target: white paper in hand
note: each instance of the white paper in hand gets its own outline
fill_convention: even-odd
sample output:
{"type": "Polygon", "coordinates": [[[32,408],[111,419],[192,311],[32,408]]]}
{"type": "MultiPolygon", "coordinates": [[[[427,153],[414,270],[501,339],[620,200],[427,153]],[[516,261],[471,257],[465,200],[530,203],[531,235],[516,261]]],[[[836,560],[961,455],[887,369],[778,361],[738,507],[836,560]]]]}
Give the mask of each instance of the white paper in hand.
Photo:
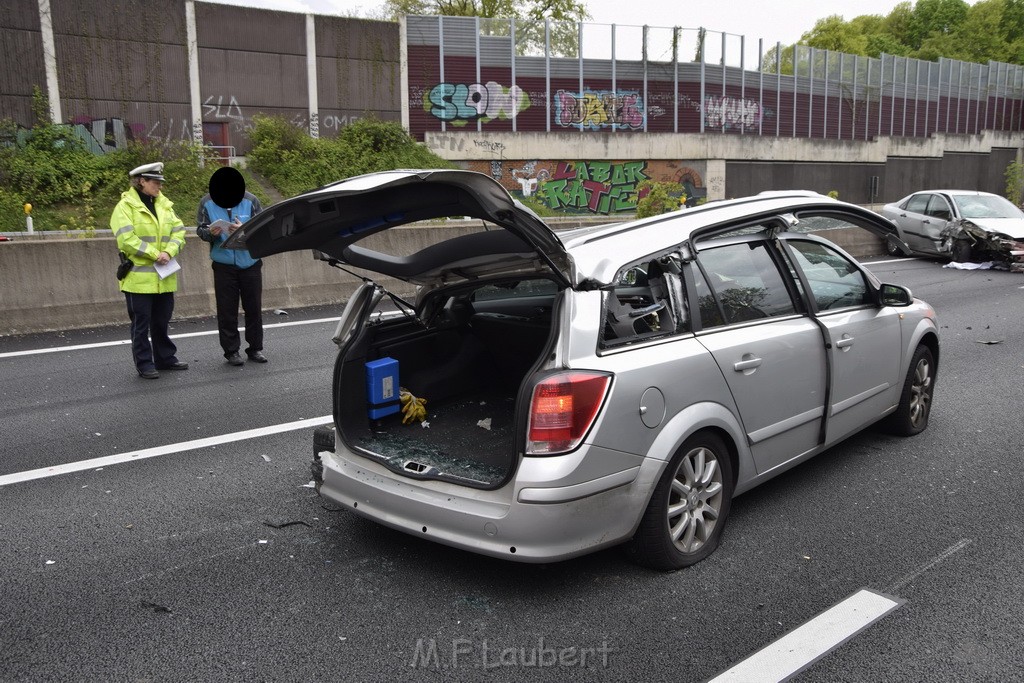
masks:
{"type": "Polygon", "coordinates": [[[175,258],[171,258],[167,263],[162,265],[156,262],[154,264],[155,269],[161,280],[178,271],[182,268],[175,258]]]}

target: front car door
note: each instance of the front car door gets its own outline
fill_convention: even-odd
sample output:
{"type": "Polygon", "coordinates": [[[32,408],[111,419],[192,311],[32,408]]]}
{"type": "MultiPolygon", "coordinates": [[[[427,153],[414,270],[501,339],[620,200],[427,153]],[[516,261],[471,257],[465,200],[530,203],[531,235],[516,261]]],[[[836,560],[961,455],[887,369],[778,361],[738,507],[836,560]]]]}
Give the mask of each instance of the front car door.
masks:
{"type": "Polygon", "coordinates": [[[809,293],[810,304],[827,334],[826,343],[830,366],[830,384],[826,444],[832,444],[877,419],[898,400],[901,329],[898,310],[891,307],[880,307],[875,303],[874,290],[869,279],[856,264],[830,245],[803,237],[783,236],[784,242],[803,276],[801,281],[809,293]]]}
{"type": "Polygon", "coordinates": [[[933,249],[932,243],[927,239],[925,230],[926,226],[925,221],[932,222],[927,213],[930,199],[933,195],[929,193],[919,193],[912,196],[907,202],[904,208],[904,215],[900,215],[900,225],[903,231],[904,239],[911,248],[918,251],[929,251],[933,249]]]}
{"type": "Polygon", "coordinates": [[[943,239],[941,233],[954,218],[954,213],[950,203],[942,194],[932,194],[929,200],[925,218],[922,222],[921,238],[922,242],[922,249],[934,252],[940,252],[943,239]]]}
{"type": "Polygon", "coordinates": [[[779,267],[779,254],[762,234],[743,237],[717,239],[698,245],[697,263],[691,263],[694,296],[690,307],[699,310],[702,329],[696,337],[713,356],[730,389],[744,428],[759,475],[819,446],[826,393],[826,359],[821,330],[799,304],[779,267]]]}

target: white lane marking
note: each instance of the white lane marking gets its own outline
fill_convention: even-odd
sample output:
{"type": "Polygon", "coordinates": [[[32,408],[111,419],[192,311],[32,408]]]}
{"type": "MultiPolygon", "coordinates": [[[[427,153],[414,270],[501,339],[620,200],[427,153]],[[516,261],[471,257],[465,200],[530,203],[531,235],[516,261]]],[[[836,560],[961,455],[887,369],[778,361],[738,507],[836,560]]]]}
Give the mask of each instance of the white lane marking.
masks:
{"type": "Polygon", "coordinates": [[[13,484],[75,472],[166,455],[275,434],[318,426],[332,422],[333,415],[302,420],[189,441],[63,464],[0,476],[0,487],[13,484]]]}
{"type": "MultiPolygon", "coordinates": [[[[33,355],[59,352],[74,351],[113,346],[130,345],[131,339],[69,346],[27,350],[21,351],[0,353],[0,358],[4,358],[33,355]]],[[[337,322],[341,317],[334,317],[299,321],[268,324],[264,325],[264,329],[329,322],[337,322]]],[[[217,330],[169,335],[173,339],[204,336],[218,334],[217,330]]],[[[239,332],[244,331],[244,327],[239,327],[239,332]]]]}
{"type": "Polygon", "coordinates": [[[885,589],[886,592],[893,593],[901,589],[927,571],[961,550],[971,544],[971,539],[962,539],[945,550],[930,561],[922,565],[917,569],[911,572],[895,583],[891,586],[885,589]]]}
{"type": "Polygon", "coordinates": [[[867,589],[862,589],[855,594],[820,614],[711,680],[709,683],[737,682],[742,683],[777,683],[801,671],[883,617],[904,602],[867,589]]]}

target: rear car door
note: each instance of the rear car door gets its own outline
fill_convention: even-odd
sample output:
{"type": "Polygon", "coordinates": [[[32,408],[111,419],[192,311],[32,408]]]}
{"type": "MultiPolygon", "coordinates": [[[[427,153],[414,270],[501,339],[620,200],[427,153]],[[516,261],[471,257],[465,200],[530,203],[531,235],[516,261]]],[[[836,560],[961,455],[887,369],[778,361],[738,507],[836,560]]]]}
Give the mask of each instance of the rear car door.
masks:
{"type": "Polygon", "coordinates": [[[874,421],[898,400],[901,333],[899,314],[895,308],[877,306],[869,279],[855,263],[829,245],[803,238],[784,237],[785,243],[803,276],[815,314],[827,332],[827,351],[831,368],[826,443],[830,444],[874,421]]]}
{"type": "Polygon", "coordinates": [[[777,254],[762,236],[753,236],[724,243],[720,240],[702,245],[691,269],[702,329],[697,338],[715,359],[737,405],[758,473],[763,473],[819,446],[826,393],[826,359],[821,329],[797,304],[793,291],[778,266],[777,254]]]}

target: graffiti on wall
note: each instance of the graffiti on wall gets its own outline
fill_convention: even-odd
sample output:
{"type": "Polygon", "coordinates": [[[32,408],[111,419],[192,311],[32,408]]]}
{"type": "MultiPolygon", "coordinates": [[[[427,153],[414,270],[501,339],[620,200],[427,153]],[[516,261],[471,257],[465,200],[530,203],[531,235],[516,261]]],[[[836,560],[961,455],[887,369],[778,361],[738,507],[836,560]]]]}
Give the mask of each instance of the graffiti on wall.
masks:
{"type": "Polygon", "coordinates": [[[680,183],[688,196],[704,196],[703,174],[693,166],[702,167],[700,162],[687,163],[662,160],[641,161],[541,160],[512,161],[502,160],[481,160],[468,162],[468,168],[491,176],[516,197],[539,202],[553,210],[569,214],[610,214],[635,211],[637,201],[647,193],[638,186],[646,180],[680,183]]]}
{"type": "MultiPolygon", "coordinates": [[[[757,100],[731,97],[705,96],[703,108],[705,116],[705,126],[709,128],[728,129],[755,129],[774,115],[772,111],[762,106],[757,100]]],[[[699,115],[701,108],[700,101],[683,95],[680,99],[681,107],[691,109],[699,115]]]]}
{"type": "Polygon", "coordinates": [[[470,84],[438,83],[424,97],[424,109],[438,119],[459,126],[471,121],[480,120],[484,123],[494,119],[512,119],[530,106],[529,96],[518,86],[505,87],[494,81],[484,84],[476,83],[470,84]]]}
{"type": "Polygon", "coordinates": [[[755,100],[726,97],[707,96],[705,100],[705,125],[714,128],[747,128],[756,127],[763,119],[763,112],[760,103],[755,100]]]}
{"type": "Polygon", "coordinates": [[[555,119],[558,125],[565,127],[582,126],[594,130],[603,128],[634,129],[642,129],[644,122],[644,103],[640,94],[633,91],[589,91],[577,92],[558,90],[555,94],[555,119]]]}
{"type": "Polygon", "coordinates": [[[599,161],[578,161],[574,162],[558,162],[552,177],[538,189],[537,197],[550,208],[556,210],[566,208],[570,210],[607,214],[635,210],[638,194],[638,185],[649,178],[645,172],[647,161],[637,161],[618,163],[599,161]]]}
{"type": "Polygon", "coordinates": [[[210,95],[203,101],[203,119],[206,121],[214,120],[219,121],[223,120],[236,121],[240,122],[246,119],[237,100],[234,96],[225,97],[221,95],[218,96],[210,95]]]}
{"type": "MultiPolygon", "coordinates": [[[[93,152],[98,154],[126,148],[132,140],[162,141],[166,143],[202,139],[202,125],[188,119],[178,118],[161,119],[145,122],[128,122],[118,117],[94,117],[87,114],[78,114],[72,118],[69,124],[77,134],[93,152]]],[[[251,118],[247,117],[235,96],[211,95],[204,99],[202,106],[202,120],[207,123],[227,123],[231,132],[246,133],[252,128],[251,118]]],[[[312,118],[300,113],[295,113],[288,122],[300,129],[338,132],[347,125],[361,119],[362,115],[328,115],[321,118],[314,114],[312,118]]]]}

